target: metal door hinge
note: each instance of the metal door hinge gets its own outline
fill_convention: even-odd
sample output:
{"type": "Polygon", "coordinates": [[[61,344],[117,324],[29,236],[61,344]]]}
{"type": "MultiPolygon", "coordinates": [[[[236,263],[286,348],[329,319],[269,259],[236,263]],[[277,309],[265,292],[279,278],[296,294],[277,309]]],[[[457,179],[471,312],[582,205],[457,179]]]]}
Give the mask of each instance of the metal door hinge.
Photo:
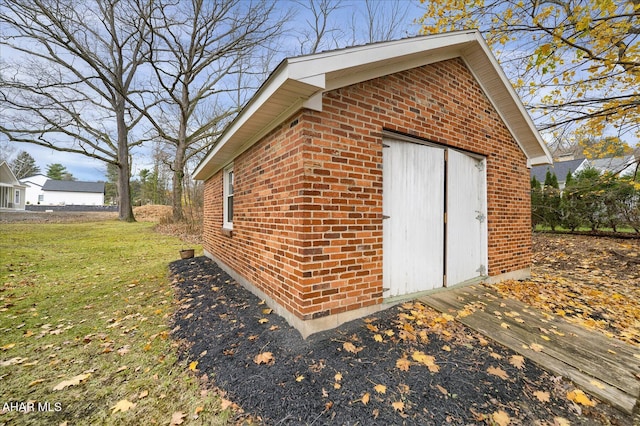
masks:
{"type": "Polygon", "coordinates": [[[383,220],[391,218],[389,217],[391,216],[384,215],[382,217],[383,220]]]}
{"type": "Polygon", "coordinates": [[[484,276],[486,273],[486,269],[485,265],[482,265],[482,263],[476,271],[477,272],[481,275],[484,276]]]}
{"type": "Polygon", "coordinates": [[[484,169],[484,161],[480,160],[481,161],[477,161],[475,166],[478,170],[479,171],[483,171],[484,169]]]}

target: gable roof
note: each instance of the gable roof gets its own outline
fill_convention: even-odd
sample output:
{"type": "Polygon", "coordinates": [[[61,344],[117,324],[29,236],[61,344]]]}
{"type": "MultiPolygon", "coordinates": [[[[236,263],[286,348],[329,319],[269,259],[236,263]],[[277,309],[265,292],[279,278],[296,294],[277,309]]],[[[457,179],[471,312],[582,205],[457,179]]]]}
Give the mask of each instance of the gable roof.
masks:
{"type": "Polygon", "coordinates": [[[291,58],[283,60],[238,115],[223,132],[212,149],[194,172],[194,179],[205,180],[226,165],[238,155],[247,149],[293,113],[303,107],[322,111],[322,93],[375,78],[442,61],[459,57],[465,62],[526,156],[530,165],[551,163],[551,155],[520,100],[479,32],[472,30],[430,35],[370,44],[291,58]]]}
{"type": "Polygon", "coordinates": [[[26,187],[20,183],[13,172],[5,160],[0,163],[0,183],[3,186],[11,186],[21,188],[26,187]]]}
{"type": "Polygon", "coordinates": [[[601,173],[607,172],[617,173],[621,175],[633,174],[635,167],[631,167],[635,164],[635,157],[632,155],[621,157],[611,157],[599,159],[595,159],[591,161],[591,166],[601,173]]]}
{"type": "Polygon", "coordinates": [[[73,192],[96,193],[104,193],[105,187],[105,182],[92,182],[76,181],[54,180],[51,179],[46,182],[42,188],[43,191],[52,191],[73,192]]]}
{"type": "Polygon", "coordinates": [[[572,174],[586,162],[588,165],[588,160],[584,159],[578,159],[558,162],[548,165],[539,165],[531,168],[531,178],[535,177],[540,183],[544,183],[547,170],[550,170],[557,178],[560,182],[564,182],[568,173],[571,172],[572,174]]]}

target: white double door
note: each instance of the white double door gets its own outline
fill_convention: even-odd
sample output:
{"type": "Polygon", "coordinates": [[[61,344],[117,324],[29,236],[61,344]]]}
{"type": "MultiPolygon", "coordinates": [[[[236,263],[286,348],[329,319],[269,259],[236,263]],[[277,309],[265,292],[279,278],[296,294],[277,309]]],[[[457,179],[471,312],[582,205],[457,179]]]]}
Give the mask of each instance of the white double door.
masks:
{"type": "Polygon", "coordinates": [[[486,179],[484,159],[445,147],[385,139],[383,153],[383,277],[384,297],[388,298],[453,285],[481,277],[487,274],[486,179]]]}

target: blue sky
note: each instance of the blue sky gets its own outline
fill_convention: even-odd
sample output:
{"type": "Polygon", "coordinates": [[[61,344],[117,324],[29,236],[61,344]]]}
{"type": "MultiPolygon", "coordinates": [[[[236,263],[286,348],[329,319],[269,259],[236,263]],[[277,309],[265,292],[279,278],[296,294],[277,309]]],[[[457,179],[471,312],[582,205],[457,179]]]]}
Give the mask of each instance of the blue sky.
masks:
{"type": "MultiPolygon", "coordinates": [[[[14,155],[21,151],[26,151],[35,159],[38,166],[44,174],[48,165],[54,163],[61,163],[77,180],[88,181],[105,180],[106,163],[78,154],[58,151],[37,145],[22,143],[13,143],[14,155]]],[[[362,0],[342,0],[340,9],[330,17],[329,27],[335,29],[334,33],[339,39],[337,48],[351,44],[362,44],[368,42],[364,21],[366,17],[366,3],[362,0]]],[[[406,17],[401,25],[393,29],[393,38],[400,38],[417,34],[418,27],[412,22],[421,15],[421,6],[417,0],[374,0],[371,4],[375,9],[378,18],[383,25],[390,15],[390,10],[397,4],[407,8],[406,17]]],[[[295,56],[300,54],[300,45],[306,25],[304,21],[312,19],[311,15],[294,0],[279,0],[278,6],[284,9],[294,7],[296,11],[295,16],[290,20],[287,35],[284,39],[281,48],[286,51],[281,52],[273,66],[286,56],[295,56]]],[[[149,154],[150,148],[142,148],[134,150],[132,167],[134,176],[143,168],[150,168],[152,161],[149,154]]],[[[321,51],[336,47],[335,43],[330,42],[323,45],[321,51]]],[[[4,135],[0,135],[0,143],[4,143],[7,139],[4,135]]]]}

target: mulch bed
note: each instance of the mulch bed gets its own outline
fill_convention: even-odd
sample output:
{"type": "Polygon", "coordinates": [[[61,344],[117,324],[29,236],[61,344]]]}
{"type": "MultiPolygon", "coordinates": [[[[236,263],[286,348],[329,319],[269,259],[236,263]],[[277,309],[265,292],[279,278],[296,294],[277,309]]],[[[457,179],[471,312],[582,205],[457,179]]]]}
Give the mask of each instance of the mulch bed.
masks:
{"type": "Polygon", "coordinates": [[[253,421],[268,425],[289,424],[389,425],[398,424],[504,424],[506,414],[511,424],[533,425],[575,424],[631,424],[631,420],[602,403],[592,407],[581,406],[567,399],[567,393],[574,387],[559,377],[554,377],[527,360],[518,367],[512,352],[455,321],[417,303],[405,303],[360,320],[353,321],[333,330],[312,335],[305,340],[280,317],[270,311],[269,307],[238,284],[209,259],[199,257],[171,263],[170,269],[180,300],[180,307],[173,320],[173,336],[183,343],[183,357],[190,362],[206,386],[220,390],[227,406],[231,400],[238,413],[237,421],[253,421]],[[424,362],[432,356],[433,363],[424,362]]]}

